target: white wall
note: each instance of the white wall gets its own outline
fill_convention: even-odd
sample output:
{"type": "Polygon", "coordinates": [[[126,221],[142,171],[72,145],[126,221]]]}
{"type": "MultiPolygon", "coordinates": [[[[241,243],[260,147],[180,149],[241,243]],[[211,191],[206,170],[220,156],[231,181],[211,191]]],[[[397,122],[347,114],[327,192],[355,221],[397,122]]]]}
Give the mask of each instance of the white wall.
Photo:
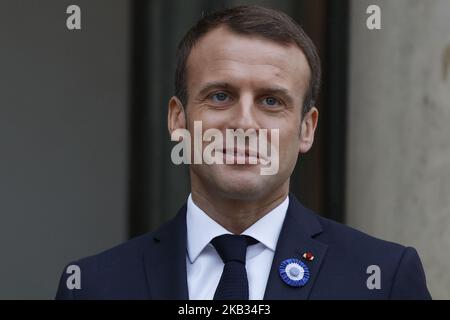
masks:
{"type": "Polygon", "coordinates": [[[450,298],[450,68],[446,79],[444,69],[444,52],[450,45],[450,0],[425,1],[421,0],[351,0],[351,30],[348,137],[348,161],[347,220],[350,225],[381,238],[416,247],[423,261],[431,293],[434,298],[450,298]],[[382,30],[370,31],[365,27],[366,9],[369,4],[378,4],[382,11],[382,30]]]}

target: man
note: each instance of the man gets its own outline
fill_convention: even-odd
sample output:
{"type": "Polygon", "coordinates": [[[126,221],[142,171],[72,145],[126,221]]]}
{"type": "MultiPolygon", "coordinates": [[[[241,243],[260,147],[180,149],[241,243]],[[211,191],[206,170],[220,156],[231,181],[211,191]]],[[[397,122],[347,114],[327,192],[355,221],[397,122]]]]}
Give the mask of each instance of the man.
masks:
{"type": "MultiPolygon", "coordinates": [[[[245,164],[213,164],[197,163],[190,165],[191,195],[176,217],[157,231],[132,240],[100,254],[72,263],[79,267],[81,279],[80,288],[68,288],[70,273],[63,273],[57,295],[59,299],[95,299],[99,298],[154,299],[430,299],[420,258],[414,249],[376,239],[340,224],[321,217],[302,206],[289,191],[289,182],[299,154],[306,153],[312,146],[319,113],[314,106],[320,83],[320,62],[314,45],[297,24],[285,14],[258,6],[240,6],[203,17],[185,36],[179,47],[174,96],[169,101],[168,124],[170,134],[181,128],[193,133],[196,122],[201,122],[203,133],[212,128],[224,133],[228,129],[277,130],[279,141],[277,145],[277,173],[270,175],[261,175],[262,162],[249,164],[249,149],[244,150],[245,164]]],[[[223,157],[237,159],[241,150],[223,148],[223,157]]],[[[268,145],[276,142],[269,138],[268,145]]]]}

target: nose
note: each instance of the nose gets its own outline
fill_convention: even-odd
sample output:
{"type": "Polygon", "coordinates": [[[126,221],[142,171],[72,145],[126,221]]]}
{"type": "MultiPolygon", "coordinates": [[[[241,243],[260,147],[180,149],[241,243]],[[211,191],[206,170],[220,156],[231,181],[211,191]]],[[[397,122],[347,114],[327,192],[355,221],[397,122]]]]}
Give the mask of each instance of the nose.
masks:
{"type": "Polygon", "coordinates": [[[231,120],[228,126],[231,129],[244,129],[242,130],[253,129],[258,130],[259,126],[257,118],[257,110],[255,109],[253,96],[251,94],[247,94],[241,96],[238,104],[233,108],[233,112],[231,120]]]}

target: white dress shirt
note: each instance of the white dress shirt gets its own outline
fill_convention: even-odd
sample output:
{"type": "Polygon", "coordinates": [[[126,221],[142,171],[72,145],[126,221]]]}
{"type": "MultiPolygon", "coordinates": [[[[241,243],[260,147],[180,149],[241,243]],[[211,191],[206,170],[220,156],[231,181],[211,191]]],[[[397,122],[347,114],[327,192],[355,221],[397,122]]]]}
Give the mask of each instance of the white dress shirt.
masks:
{"type": "MultiPolygon", "coordinates": [[[[210,241],[217,236],[231,233],[212,219],[193,202],[190,194],[187,203],[187,213],[186,217],[187,229],[187,252],[186,257],[189,300],[212,300],[222,274],[224,263],[210,241]]],[[[246,266],[249,288],[249,300],[262,300],[264,295],[277,243],[289,204],[289,198],[287,197],[283,202],[247,229],[241,234],[250,236],[260,242],[247,248],[246,261],[246,266]]]]}

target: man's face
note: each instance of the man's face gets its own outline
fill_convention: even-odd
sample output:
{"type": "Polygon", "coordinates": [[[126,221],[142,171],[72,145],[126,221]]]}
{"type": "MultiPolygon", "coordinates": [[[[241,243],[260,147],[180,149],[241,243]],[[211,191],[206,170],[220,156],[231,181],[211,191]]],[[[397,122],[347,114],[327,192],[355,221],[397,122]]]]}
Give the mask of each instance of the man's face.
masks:
{"type": "MultiPolygon", "coordinates": [[[[255,165],[229,164],[208,164],[190,165],[193,190],[197,186],[205,190],[233,199],[258,199],[283,188],[288,188],[290,176],[295,166],[299,152],[305,152],[310,148],[317,120],[317,109],[307,115],[309,124],[303,125],[301,116],[303,101],[308,85],[310,74],[308,63],[302,51],[297,46],[283,46],[263,38],[238,35],[221,26],[211,31],[201,38],[191,52],[187,62],[187,82],[188,102],[184,109],[185,114],[182,118],[186,123],[186,127],[194,137],[194,121],[202,121],[202,131],[212,128],[219,129],[225,138],[225,129],[253,129],[257,132],[261,129],[267,129],[268,133],[269,151],[271,140],[270,129],[279,129],[279,166],[278,173],[274,175],[261,175],[260,164],[255,165]]],[[[175,121],[177,127],[183,127],[184,123],[175,121]]],[[[203,148],[208,144],[204,142],[203,148]]]]}

